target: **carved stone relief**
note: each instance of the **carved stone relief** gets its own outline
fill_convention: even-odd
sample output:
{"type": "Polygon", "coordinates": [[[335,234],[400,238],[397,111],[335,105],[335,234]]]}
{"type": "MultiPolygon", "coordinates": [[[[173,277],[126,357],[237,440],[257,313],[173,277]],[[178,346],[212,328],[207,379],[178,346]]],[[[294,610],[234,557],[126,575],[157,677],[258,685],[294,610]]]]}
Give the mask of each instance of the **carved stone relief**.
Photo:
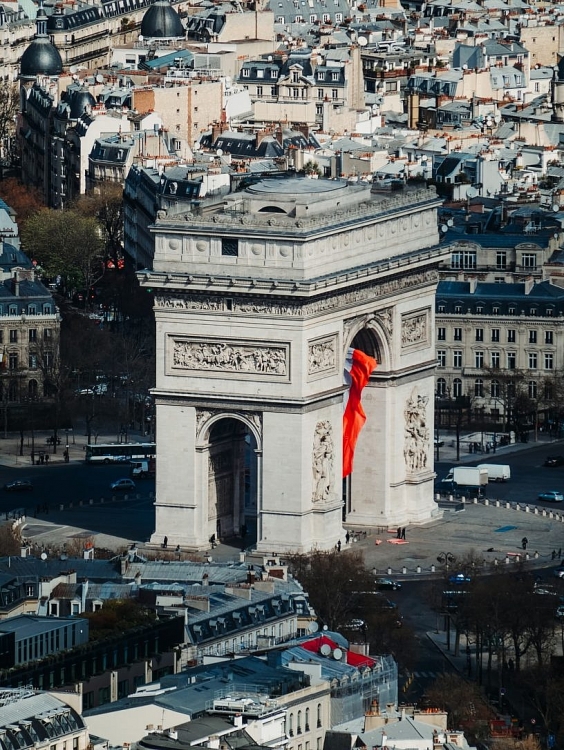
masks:
{"type": "Polygon", "coordinates": [[[334,446],[332,425],[328,420],[324,420],[317,423],[315,430],[313,444],[313,459],[312,463],[313,479],[313,483],[312,500],[314,503],[326,501],[330,499],[333,482],[334,472],[334,446]]]}
{"type": "Polygon", "coordinates": [[[401,337],[401,343],[402,349],[421,344],[429,344],[429,312],[426,310],[421,312],[413,313],[402,316],[401,337]]]}
{"type": "Polygon", "coordinates": [[[177,369],[221,373],[245,373],[272,376],[286,376],[288,372],[288,346],[266,346],[241,344],[237,342],[217,341],[200,341],[181,339],[173,340],[172,367],[177,369]]]}
{"type": "Polygon", "coordinates": [[[260,440],[262,440],[263,420],[262,412],[230,411],[227,413],[223,410],[214,410],[202,409],[196,408],[196,437],[201,438],[202,433],[210,419],[217,415],[222,415],[226,418],[235,418],[240,417],[242,422],[246,421],[253,425],[260,440]]]}
{"type": "MultiPolygon", "coordinates": [[[[231,306],[228,312],[306,317],[327,311],[388,296],[408,288],[436,282],[439,274],[436,270],[426,270],[411,274],[390,278],[385,281],[323,297],[311,302],[302,303],[265,300],[250,300],[229,296],[231,306]]],[[[159,294],[155,298],[155,307],[161,309],[182,310],[227,311],[227,305],[224,297],[207,295],[191,294],[175,297],[159,294]]]]}
{"type": "Polygon", "coordinates": [[[324,374],[330,372],[334,372],[336,368],[336,362],[337,340],[336,336],[331,336],[308,343],[308,376],[314,376],[324,374]]]}
{"type": "Polygon", "coordinates": [[[428,459],[429,438],[430,434],[427,424],[427,414],[428,396],[420,395],[416,386],[406,403],[406,407],[404,411],[405,423],[405,437],[404,454],[407,470],[414,473],[426,468],[428,459]]]}
{"type": "Polygon", "coordinates": [[[370,328],[372,323],[377,322],[380,324],[388,339],[391,339],[393,328],[393,312],[392,308],[387,308],[379,311],[344,320],[344,334],[345,340],[349,339],[352,330],[356,329],[360,330],[363,326],[370,328]]]}

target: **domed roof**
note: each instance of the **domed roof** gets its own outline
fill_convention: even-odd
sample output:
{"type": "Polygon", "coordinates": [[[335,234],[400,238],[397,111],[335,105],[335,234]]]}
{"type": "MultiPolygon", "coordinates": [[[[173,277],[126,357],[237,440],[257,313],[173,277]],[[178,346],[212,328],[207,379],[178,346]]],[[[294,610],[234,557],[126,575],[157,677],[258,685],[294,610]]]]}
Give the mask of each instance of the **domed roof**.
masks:
{"type": "Polygon", "coordinates": [[[24,77],[29,77],[34,78],[38,75],[55,76],[61,74],[63,67],[61,55],[57,49],[50,41],[48,37],[36,37],[31,43],[24,52],[20,61],[20,75],[24,77]]]}
{"type": "Polygon", "coordinates": [[[40,1],[36,16],[36,33],[34,39],[24,52],[20,61],[20,76],[27,78],[34,78],[38,75],[55,76],[59,75],[63,69],[62,59],[60,54],[56,47],[52,44],[47,34],[47,28],[46,24],[47,18],[43,5],[43,0],[40,1]]]}
{"type": "Polygon", "coordinates": [[[93,95],[84,87],[69,86],[66,92],[64,92],[61,98],[69,107],[70,119],[77,119],[83,115],[85,111],[87,111],[97,104],[93,95]]]}
{"type": "Polygon", "coordinates": [[[185,31],[178,14],[167,0],[156,0],[148,9],[143,18],[141,25],[141,35],[146,38],[185,38],[185,31]]]}

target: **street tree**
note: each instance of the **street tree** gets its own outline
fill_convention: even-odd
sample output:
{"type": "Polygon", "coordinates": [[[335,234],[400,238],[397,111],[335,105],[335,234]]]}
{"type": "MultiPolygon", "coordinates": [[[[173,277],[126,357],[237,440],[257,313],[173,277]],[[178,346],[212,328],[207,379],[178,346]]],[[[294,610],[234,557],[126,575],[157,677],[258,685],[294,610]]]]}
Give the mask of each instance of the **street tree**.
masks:
{"type": "Polygon", "coordinates": [[[115,271],[119,270],[123,259],[123,188],[120,184],[112,182],[104,182],[98,186],[97,191],[79,197],[74,207],[83,217],[94,217],[99,225],[104,243],[106,260],[111,260],[115,271]]]}
{"type": "Polygon", "coordinates": [[[0,162],[2,167],[7,167],[11,166],[15,163],[17,154],[16,143],[16,116],[19,111],[20,103],[18,87],[13,81],[0,81],[0,162]]]}
{"type": "Polygon", "coordinates": [[[75,210],[69,209],[62,211],[45,208],[28,219],[22,230],[22,244],[25,251],[42,270],[46,277],[61,277],[63,290],[69,292],[82,288],[88,292],[104,273],[103,257],[104,253],[104,245],[96,218],[84,216],[75,210]]]}
{"type": "Polygon", "coordinates": [[[355,615],[364,592],[374,591],[375,587],[373,576],[365,567],[362,555],[351,551],[317,551],[310,555],[295,555],[289,557],[289,569],[308,593],[310,603],[320,620],[332,631],[345,626],[355,615]]]}
{"type": "Polygon", "coordinates": [[[19,227],[20,233],[28,219],[45,207],[41,194],[35,187],[25,185],[14,177],[10,177],[0,181],[0,198],[6,202],[16,213],[16,221],[19,227]]]}
{"type": "Polygon", "coordinates": [[[459,675],[446,673],[439,678],[426,690],[426,698],[429,705],[443,710],[448,713],[448,726],[453,727],[464,727],[469,736],[469,741],[483,738],[488,732],[488,721],[492,716],[491,711],[486,704],[480,689],[476,684],[468,681],[459,675]]]}

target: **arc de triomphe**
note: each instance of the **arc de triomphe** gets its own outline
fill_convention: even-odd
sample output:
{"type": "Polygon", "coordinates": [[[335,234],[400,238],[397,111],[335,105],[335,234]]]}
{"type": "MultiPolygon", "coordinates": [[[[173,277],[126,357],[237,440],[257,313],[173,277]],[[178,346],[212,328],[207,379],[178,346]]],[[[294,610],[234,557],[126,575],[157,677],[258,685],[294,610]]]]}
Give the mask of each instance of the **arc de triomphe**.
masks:
{"type": "Polygon", "coordinates": [[[297,178],[263,180],[241,192],[205,201],[189,212],[182,204],[160,213],[156,226],[154,269],[140,272],[142,284],[155,290],[157,351],[156,402],[157,428],[156,524],[152,542],[201,549],[208,546],[210,535],[229,536],[248,530],[254,547],[265,552],[332,548],[343,535],[343,520],[357,528],[424,523],[437,513],[433,497],[433,405],[435,356],[434,335],[434,296],[440,259],[436,213],[439,201],[434,191],[419,189],[380,193],[365,185],[297,178]],[[353,475],[342,484],[343,358],[351,345],[375,357],[379,363],[362,395],[367,421],[357,446],[353,475]]]}

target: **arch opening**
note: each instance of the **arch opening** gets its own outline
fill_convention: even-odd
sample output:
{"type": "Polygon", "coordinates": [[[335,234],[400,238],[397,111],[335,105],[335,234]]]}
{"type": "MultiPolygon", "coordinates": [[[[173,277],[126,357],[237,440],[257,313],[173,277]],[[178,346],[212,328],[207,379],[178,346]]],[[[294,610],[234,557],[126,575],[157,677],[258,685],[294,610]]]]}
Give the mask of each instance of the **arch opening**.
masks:
{"type": "Polygon", "coordinates": [[[361,350],[366,354],[376,359],[377,363],[381,363],[380,349],[378,339],[375,333],[371,328],[363,327],[355,335],[351,343],[352,348],[361,350]]]}
{"type": "Polygon", "coordinates": [[[240,538],[242,547],[251,546],[257,542],[258,476],[257,443],[254,434],[244,422],[233,417],[224,417],[213,423],[209,430],[207,444],[207,526],[209,538],[215,535],[216,540],[224,540],[240,538]]]}

